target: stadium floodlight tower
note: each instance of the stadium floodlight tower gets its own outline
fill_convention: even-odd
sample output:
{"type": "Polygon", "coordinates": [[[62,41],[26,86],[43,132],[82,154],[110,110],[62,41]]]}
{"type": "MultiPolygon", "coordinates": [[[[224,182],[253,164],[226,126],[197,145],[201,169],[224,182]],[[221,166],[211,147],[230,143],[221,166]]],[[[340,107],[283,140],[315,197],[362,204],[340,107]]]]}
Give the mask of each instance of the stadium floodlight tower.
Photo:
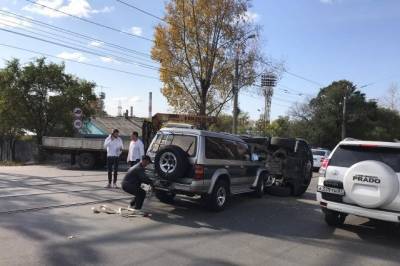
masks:
{"type": "Polygon", "coordinates": [[[271,105],[273,94],[273,88],[275,87],[277,79],[276,75],[272,73],[266,73],[261,76],[261,86],[263,94],[265,98],[264,120],[266,125],[270,123],[271,109],[271,105]]]}

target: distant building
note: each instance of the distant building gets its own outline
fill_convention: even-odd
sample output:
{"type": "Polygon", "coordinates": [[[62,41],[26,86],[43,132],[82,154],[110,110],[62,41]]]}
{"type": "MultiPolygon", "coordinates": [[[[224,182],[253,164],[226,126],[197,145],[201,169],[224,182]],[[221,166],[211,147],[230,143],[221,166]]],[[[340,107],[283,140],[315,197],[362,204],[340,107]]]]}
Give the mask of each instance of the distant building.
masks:
{"type": "Polygon", "coordinates": [[[110,134],[115,127],[119,130],[121,138],[126,138],[130,137],[133,131],[137,131],[141,137],[143,133],[142,130],[144,122],[144,118],[130,117],[93,117],[84,123],[84,126],[79,132],[83,137],[94,138],[104,137],[110,134]]]}

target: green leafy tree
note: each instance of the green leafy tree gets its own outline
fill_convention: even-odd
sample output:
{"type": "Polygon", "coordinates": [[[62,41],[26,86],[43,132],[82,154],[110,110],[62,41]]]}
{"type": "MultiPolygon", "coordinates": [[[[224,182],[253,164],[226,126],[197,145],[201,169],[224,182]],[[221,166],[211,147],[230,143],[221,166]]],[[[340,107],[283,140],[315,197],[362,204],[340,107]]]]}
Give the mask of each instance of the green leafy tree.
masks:
{"type": "Polygon", "coordinates": [[[86,117],[90,116],[94,111],[90,104],[96,101],[96,97],[93,91],[94,83],[85,81],[71,75],[65,73],[65,68],[64,64],[47,63],[44,58],[40,58],[23,66],[21,66],[18,60],[13,60],[8,62],[2,72],[5,78],[1,78],[0,86],[4,101],[11,105],[15,106],[15,110],[18,114],[17,128],[24,129],[37,133],[37,143],[41,145],[42,137],[46,135],[50,135],[69,136],[73,134],[73,117],[72,110],[76,107],[81,107],[86,117]]]}
{"type": "Polygon", "coordinates": [[[360,139],[381,140],[386,140],[391,141],[399,136],[398,126],[400,117],[396,111],[379,107],[375,101],[368,101],[364,93],[360,92],[351,82],[344,80],[334,82],[330,85],[321,89],[318,95],[307,103],[303,104],[298,104],[293,107],[290,113],[292,120],[290,132],[292,136],[301,137],[306,139],[311,143],[317,146],[332,148],[341,140],[341,129],[343,118],[343,107],[344,97],[346,94],[347,100],[347,114],[346,118],[347,136],[360,139]]]}
{"type": "Polygon", "coordinates": [[[266,128],[267,135],[273,136],[286,137],[291,137],[291,122],[289,119],[289,117],[285,116],[287,117],[280,117],[270,123],[266,128]]]}
{"type": "MultiPolygon", "coordinates": [[[[218,122],[214,124],[209,127],[209,130],[217,132],[225,132],[229,133],[232,132],[233,119],[232,115],[222,114],[218,117],[218,122]]],[[[251,121],[248,113],[244,112],[243,113],[239,113],[238,120],[238,134],[247,134],[249,130],[250,132],[252,129],[252,121],[251,121]]]]}
{"type": "MultiPolygon", "coordinates": [[[[23,113],[26,112],[26,108],[22,105],[18,95],[9,84],[11,84],[13,80],[13,76],[17,69],[15,65],[10,65],[10,67],[5,69],[0,69],[0,146],[1,144],[0,150],[4,152],[7,150],[7,146],[11,147],[10,151],[11,153],[11,159],[15,161],[15,142],[17,138],[23,134],[23,113]]],[[[1,161],[1,155],[0,158],[1,161]]]]}

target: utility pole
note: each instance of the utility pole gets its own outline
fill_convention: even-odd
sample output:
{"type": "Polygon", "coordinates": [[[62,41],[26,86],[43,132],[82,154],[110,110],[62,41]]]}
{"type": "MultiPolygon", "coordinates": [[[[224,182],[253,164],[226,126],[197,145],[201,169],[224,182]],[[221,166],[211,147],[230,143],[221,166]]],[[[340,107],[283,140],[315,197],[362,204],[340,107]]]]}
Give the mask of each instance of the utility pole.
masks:
{"type": "Polygon", "coordinates": [[[240,44],[242,44],[248,40],[249,39],[256,38],[256,34],[251,34],[246,37],[243,41],[237,44],[236,48],[235,65],[235,69],[233,85],[232,89],[233,91],[233,119],[232,132],[233,134],[237,134],[238,116],[238,104],[239,84],[239,62],[240,44]]]}
{"type": "Polygon", "coordinates": [[[349,91],[349,87],[347,84],[346,88],[345,93],[343,100],[343,108],[342,121],[341,136],[342,140],[346,138],[346,126],[347,108],[347,95],[349,91]]]}
{"type": "Polygon", "coordinates": [[[149,119],[152,119],[152,92],[149,92],[149,100],[148,113],[149,113],[148,115],[149,119]]]}
{"type": "Polygon", "coordinates": [[[235,65],[235,71],[233,87],[233,94],[234,92],[233,101],[233,134],[237,134],[237,130],[238,114],[238,101],[239,81],[239,72],[238,68],[239,62],[239,53],[238,48],[236,52],[235,65]]]}

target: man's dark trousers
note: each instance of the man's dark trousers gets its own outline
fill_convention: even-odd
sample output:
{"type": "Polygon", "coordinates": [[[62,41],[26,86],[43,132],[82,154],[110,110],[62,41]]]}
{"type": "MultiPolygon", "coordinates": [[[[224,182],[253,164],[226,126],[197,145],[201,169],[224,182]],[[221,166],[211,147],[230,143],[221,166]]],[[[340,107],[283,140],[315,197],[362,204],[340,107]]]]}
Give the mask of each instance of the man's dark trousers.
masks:
{"type": "Polygon", "coordinates": [[[126,192],[135,196],[135,200],[134,198],[131,202],[131,207],[134,203],[135,207],[135,209],[139,210],[142,208],[144,200],[145,200],[146,194],[145,190],[142,189],[138,183],[134,182],[135,183],[123,182],[122,183],[122,189],[126,192]]]}
{"type": "Polygon", "coordinates": [[[135,160],[137,161],[130,161],[130,167],[134,166],[135,165],[141,161],[139,160],[135,160]]]}
{"type": "Polygon", "coordinates": [[[112,174],[114,171],[114,179],[113,181],[114,185],[117,181],[118,171],[119,160],[119,157],[114,156],[110,156],[108,157],[107,158],[108,178],[109,185],[110,183],[111,185],[112,178],[112,174]]]}

